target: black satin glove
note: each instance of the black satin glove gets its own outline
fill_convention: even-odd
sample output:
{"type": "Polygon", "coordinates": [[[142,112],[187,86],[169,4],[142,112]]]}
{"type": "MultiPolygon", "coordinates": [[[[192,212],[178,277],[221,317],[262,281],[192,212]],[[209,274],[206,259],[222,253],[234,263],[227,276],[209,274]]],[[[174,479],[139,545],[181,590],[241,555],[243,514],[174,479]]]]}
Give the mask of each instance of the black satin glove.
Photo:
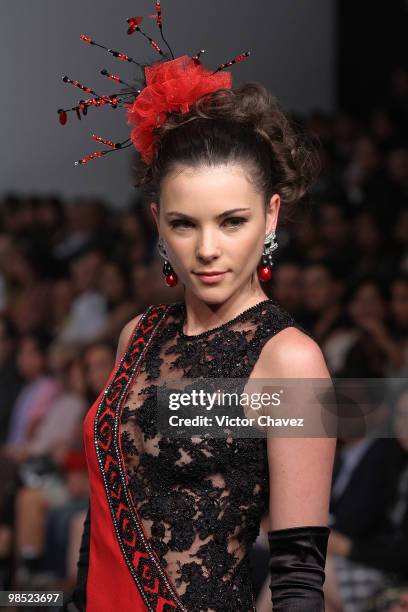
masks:
{"type": "Polygon", "coordinates": [[[75,588],[65,601],[63,606],[58,612],[86,612],[86,589],[89,559],[90,533],[90,510],[89,506],[84,524],[84,527],[79,554],[79,558],[77,562],[77,575],[75,588]]]}
{"type": "Polygon", "coordinates": [[[268,536],[270,551],[270,570],[271,578],[270,587],[272,594],[273,612],[324,612],[325,608],[323,586],[325,579],[325,565],[330,528],[326,526],[303,526],[269,531],[268,536]]]}

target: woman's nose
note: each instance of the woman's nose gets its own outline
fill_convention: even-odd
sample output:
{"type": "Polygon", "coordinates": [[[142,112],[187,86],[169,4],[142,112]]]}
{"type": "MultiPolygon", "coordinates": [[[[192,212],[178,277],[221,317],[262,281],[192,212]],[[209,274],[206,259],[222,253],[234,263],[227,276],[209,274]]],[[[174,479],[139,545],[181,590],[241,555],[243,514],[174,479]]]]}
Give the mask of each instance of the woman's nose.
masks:
{"type": "Polygon", "coordinates": [[[201,237],[198,242],[196,253],[198,258],[204,260],[210,260],[219,257],[220,251],[219,247],[217,243],[216,236],[212,233],[202,233],[201,237]]]}

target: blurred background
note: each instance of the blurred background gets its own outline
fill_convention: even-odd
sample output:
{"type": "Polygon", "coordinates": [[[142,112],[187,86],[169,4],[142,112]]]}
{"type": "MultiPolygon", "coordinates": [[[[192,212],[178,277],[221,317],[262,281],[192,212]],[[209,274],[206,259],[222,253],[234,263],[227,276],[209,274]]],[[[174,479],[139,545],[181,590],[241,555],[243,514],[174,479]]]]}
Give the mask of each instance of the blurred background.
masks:
{"type": "MultiPolygon", "coordinates": [[[[133,183],[131,149],[76,167],[72,162],[99,148],[89,137],[95,132],[116,142],[129,137],[122,109],[91,109],[80,121],[70,112],[67,125],[60,126],[56,109],[72,107],[84,95],[61,80],[64,74],[104,93],[115,93],[115,85],[99,74],[102,67],[131,79],[132,67],[79,40],[81,32],[142,62],[158,59],[143,36],[126,37],[126,17],[154,14],[154,2],[124,0],[115,5],[107,0],[65,3],[48,0],[3,0],[0,6],[0,62],[3,96],[0,196],[0,566],[0,589],[71,589],[74,585],[79,547],[88,500],[88,482],[82,436],[84,414],[104,386],[114,364],[118,336],[124,324],[152,303],[182,300],[181,289],[165,286],[152,218],[133,183]]],[[[252,57],[232,68],[235,86],[249,80],[262,81],[279,99],[286,110],[320,139],[322,171],[309,202],[300,208],[291,223],[279,226],[272,279],[264,288],[318,340],[333,377],[385,378],[393,382],[385,399],[391,416],[389,437],[358,437],[339,439],[333,481],[325,591],[327,612],[403,611],[408,605],[408,384],[408,58],[407,53],[408,1],[396,0],[389,4],[344,0],[305,0],[202,3],[195,0],[162,1],[164,32],[176,56],[204,49],[203,64],[214,67],[249,49],[252,57]]],[[[258,612],[269,612],[267,517],[252,553],[258,612]]],[[[153,21],[144,28],[158,40],[153,21]]]]}

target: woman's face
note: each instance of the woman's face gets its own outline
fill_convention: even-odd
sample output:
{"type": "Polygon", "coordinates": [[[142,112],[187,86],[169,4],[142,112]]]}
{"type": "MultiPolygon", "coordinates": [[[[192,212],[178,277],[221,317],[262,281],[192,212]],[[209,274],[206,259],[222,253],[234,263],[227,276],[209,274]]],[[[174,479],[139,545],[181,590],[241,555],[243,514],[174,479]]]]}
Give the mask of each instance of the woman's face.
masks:
{"type": "MultiPolygon", "coordinates": [[[[157,225],[159,234],[163,239],[171,265],[186,289],[207,303],[221,303],[234,293],[251,292],[250,279],[261,259],[265,235],[276,227],[280,198],[276,193],[271,199],[266,215],[262,196],[248,180],[242,166],[230,164],[194,169],[184,167],[165,178],[162,185],[159,211],[156,203],[151,203],[151,209],[157,225]],[[207,283],[196,274],[204,271],[219,271],[225,273],[215,282],[207,283]]],[[[256,273],[254,282],[259,283],[256,273]]]]}
{"type": "Polygon", "coordinates": [[[35,340],[29,337],[26,337],[21,340],[17,356],[17,365],[20,373],[26,380],[31,381],[42,375],[44,371],[46,363],[46,356],[39,348],[36,343],[35,340]]]}

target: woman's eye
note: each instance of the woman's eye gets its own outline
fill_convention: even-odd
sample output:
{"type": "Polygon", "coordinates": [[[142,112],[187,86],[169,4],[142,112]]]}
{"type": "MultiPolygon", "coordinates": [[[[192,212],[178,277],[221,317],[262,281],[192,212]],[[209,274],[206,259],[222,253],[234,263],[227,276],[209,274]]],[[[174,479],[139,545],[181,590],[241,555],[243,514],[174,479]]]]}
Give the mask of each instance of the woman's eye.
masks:
{"type": "Polygon", "coordinates": [[[190,226],[190,228],[192,224],[189,222],[185,220],[176,220],[172,222],[171,223],[171,227],[174,228],[185,226],[190,226]]]}
{"type": "Polygon", "coordinates": [[[232,217],[228,219],[227,218],[226,222],[232,222],[232,225],[233,227],[237,227],[244,224],[247,220],[246,218],[236,217],[232,217]]]}
{"type": "MultiPolygon", "coordinates": [[[[231,217],[227,219],[222,223],[230,224],[233,227],[239,227],[239,226],[244,224],[247,220],[246,218],[236,217],[231,217]]],[[[194,224],[186,220],[175,220],[170,223],[170,224],[172,228],[187,227],[192,227],[195,225],[194,224]]]]}

